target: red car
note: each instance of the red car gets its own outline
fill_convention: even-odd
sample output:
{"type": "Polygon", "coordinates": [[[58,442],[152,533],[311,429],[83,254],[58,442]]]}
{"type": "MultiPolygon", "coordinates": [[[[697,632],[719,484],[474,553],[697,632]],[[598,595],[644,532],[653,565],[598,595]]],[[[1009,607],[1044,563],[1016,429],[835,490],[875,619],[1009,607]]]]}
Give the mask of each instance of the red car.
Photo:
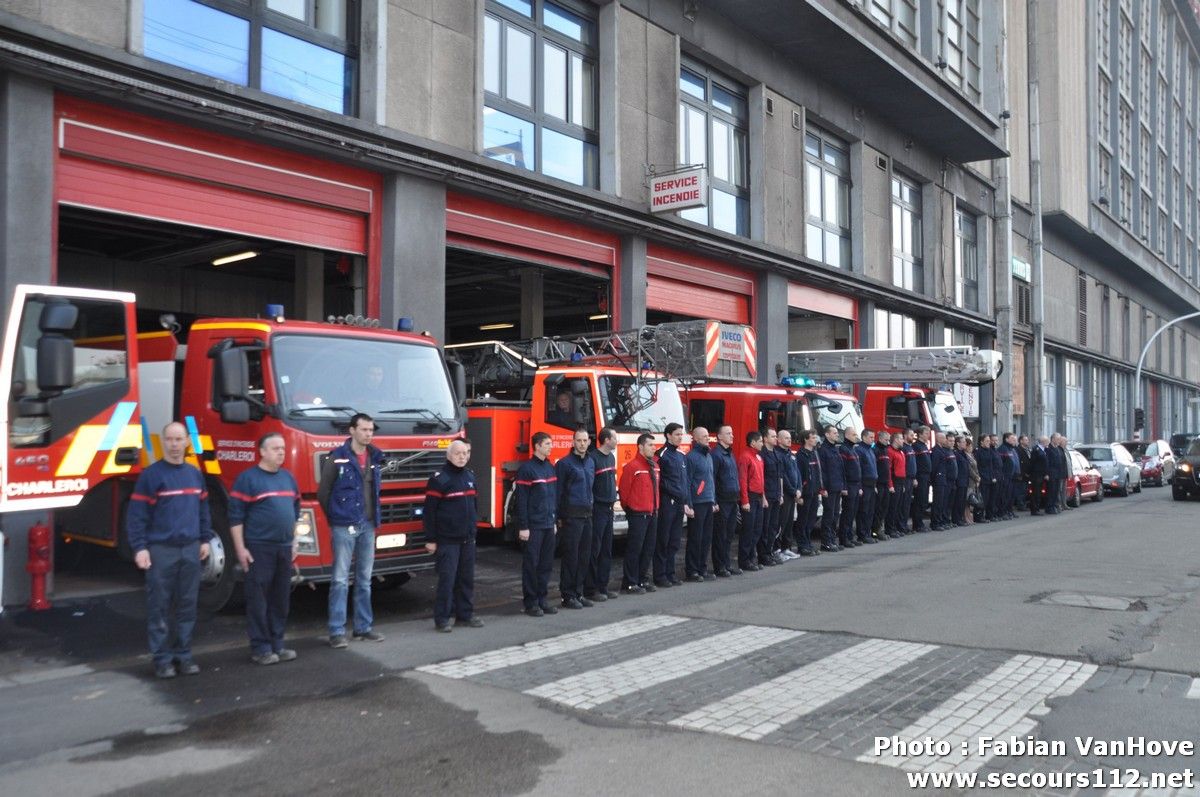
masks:
{"type": "Polygon", "coordinates": [[[1072,474],[1068,479],[1066,497],[1069,505],[1077,507],[1081,505],[1083,498],[1089,498],[1095,502],[1103,501],[1104,491],[1100,471],[1091,464],[1084,455],[1077,451],[1069,450],[1072,474]]]}

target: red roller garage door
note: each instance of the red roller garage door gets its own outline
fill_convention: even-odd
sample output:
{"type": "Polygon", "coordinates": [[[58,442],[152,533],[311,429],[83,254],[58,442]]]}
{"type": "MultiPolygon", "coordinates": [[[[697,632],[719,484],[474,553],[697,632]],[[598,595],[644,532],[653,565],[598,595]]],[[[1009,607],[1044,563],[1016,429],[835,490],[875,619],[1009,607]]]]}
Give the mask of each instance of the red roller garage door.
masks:
{"type": "Polygon", "coordinates": [[[751,273],[714,261],[651,244],[647,252],[647,267],[648,281],[646,305],[648,309],[714,319],[732,323],[750,324],[756,284],[751,273]]]}
{"type": "Polygon", "coordinates": [[[378,312],[379,251],[381,179],[377,175],[264,146],[71,98],[59,97],[56,104],[56,202],[64,204],[312,247],[368,256],[368,309],[373,314],[378,312]]]}

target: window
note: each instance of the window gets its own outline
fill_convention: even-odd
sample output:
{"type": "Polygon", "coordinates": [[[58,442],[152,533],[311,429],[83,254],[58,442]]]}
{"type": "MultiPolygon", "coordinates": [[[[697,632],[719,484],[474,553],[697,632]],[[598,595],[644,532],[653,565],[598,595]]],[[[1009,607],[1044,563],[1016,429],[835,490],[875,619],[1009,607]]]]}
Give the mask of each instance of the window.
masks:
{"type": "Polygon", "coordinates": [[[921,229],[922,217],[922,198],[919,186],[902,177],[894,176],[891,181],[892,205],[892,237],[893,259],[892,278],[893,284],[911,291],[922,292],[924,284],[921,229]]]}
{"type": "Polygon", "coordinates": [[[1124,167],[1120,171],[1118,216],[1121,223],[1128,225],[1131,223],[1133,208],[1133,186],[1134,182],[1133,177],[1124,167]]]}
{"type": "Polygon", "coordinates": [[[955,229],[956,239],[954,263],[955,285],[955,304],[965,309],[979,310],[979,253],[976,217],[961,208],[955,208],[955,229]]]}
{"type": "Polygon", "coordinates": [[[1132,152],[1133,132],[1132,107],[1122,98],[1118,105],[1118,149],[1120,162],[1122,166],[1129,168],[1133,167],[1132,152]]]}
{"type": "Polygon", "coordinates": [[[1129,375],[1114,371],[1112,375],[1112,401],[1113,411],[1112,415],[1114,424],[1113,434],[1118,439],[1123,439],[1129,436],[1128,425],[1129,420],[1128,413],[1128,401],[1129,375]]]}
{"type": "Polygon", "coordinates": [[[918,41],[918,0],[864,0],[863,4],[870,15],[877,23],[894,34],[910,47],[916,48],[918,41]]]}
{"type": "Polygon", "coordinates": [[[806,253],[811,258],[839,268],[850,269],[850,213],[849,148],[845,143],[816,128],[810,128],[805,135],[806,233],[806,253]]]}
{"type": "Polygon", "coordinates": [[[908,348],[923,345],[922,335],[919,334],[917,320],[899,313],[877,308],[874,312],[874,339],[876,348],[908,348]]]}
{"type": "Polygon", "coordinates": [[[1100,196],[1109,197],[1111,190],[1111,155],[1108,151],[1105,145],[1101,143],[1099,152],[1098,165],[1098,192],[1100,196]]]}
{"type": "Polygon", "coordinates": [[[1110,56],[1111,36],[1111,28],[1110,5],[1109,0],[1096,0],[1098,60],[1103,69],[1107,69],[1110,56]]]}
{"type": "Polygon", "coordinates": [[[1043,407],[1044,413],[1042,421],[1043,435],[1056,430],[1057,416],[1058,412],[1057,401],[1056,359],[1051,355],[1046,355],[1043,359],[1043,407]]]}
{"type": "Polygon", "coordinates": [[[1014,293],[1016,309],[1016,321],[1021,324],[1030,325],[1032,316],[1031,309],[1032,293],[1030,284],[1018,279],[1014,279],[1014,293]]]}
{"type": "Polygon", "coordinates": [[[939,33],[944,35],[945,49],[943,56],[946,66],[946,77],[954,85],[961,89],[971,99],[977,102],[981,99],[980,84],[980,0],[939,0],[939,33]]]}
{"type": "Polygon", "coordinates": [[[726,78],[700,65],[689,62],[680,69],[679,162],[683,165],[709,165],[709,206],[682,211],[681,217],[730,233],[744,236],[749,234],[749,203],[748,110],[745,90],[726,78]]]}
{"type": "Polygon", "coordinates": [[[1130,299],[1127,297],[1122,298],[1121,319],[1121,357],[1128,362],[1130,356],[1131,340],[1130,318],[1131,314],[1130,299]]]}
{"type": "Polygon", "coordinates": [[[483,154],[490,158],[582,186],[597,187],[599,174],[597,120],[596,21],[585,13],[585,8],[547,0],[489,0],[484,20],[484,63],[483,154]]]}
{"type": "Polygon", "coordinates": [[[703,426],[707,429],[718,430],[725,422],[725,404],[724,400],[708,399],[692,399],[688,404],[689,416],[689,427],[703,426]]]}
{"type": "Polygon", "coordinates": [[[1082,346],[1087,346],[1087,312],[1088,308],[1087,277],[1081,273],[1077,277],[1077,343],[1082,346]]]}
{"type": "Polygon", "coordinates": [[[144,0],[143,35],[145,56],[339,114],[353,114],[357,64],[357,0],[144,0]]]}
{"type": "Polygon", "coordinates": [[[573,430],[580,426],[590,427],[594,426],[590,397],[590,383],[585,379],[575,379],[553,386],[548,384],[546,388],[545,403],[547,423],[558,427],[573,430]]]}
{"type": "Polygon", "coordinates": [[[1105,354],[1112,354],[1111,328],[1111,301],[1110,296],[1111,292],[1109,286],[1103,286],[1101,296],[1102,301],[1101,308],[1101,351],[1105,354]]]}
{"type": "Polygon", "coordinates": [[[1068,359],[1064,361],[1064,393],[1065,397],[1064,416],[1065,433],[1068,439],[1078,442],[1083,440],[1084,436],[1085,412],[1085,395],[1083,379],[1083,367],[1081,362],[1068,359]]]}
{"type": "Polygon", "coordinates": [[[1133,33],[1132,23],[1122,13],[1119,25],[1117,75],[1119,90],[1126,97],[1130,96],[1132,79],[1133,33]]]}
{"type": "Polygon", "coordinates": [[[1091,433],[1088,437],[1095,440],[1107,439],[1107,421],[1110,416],[1110,408],[1109,379],[1106,370],[1094,364],[1091,369],[1091,433]]]}
{"type": "Polygon", "coordinates": [[[1097,98],[1097,119],[1099,140],[1102,144],[1110,146],[1111,130],[1111,81],[1102,71],[1098,77],[1097,98]]]}

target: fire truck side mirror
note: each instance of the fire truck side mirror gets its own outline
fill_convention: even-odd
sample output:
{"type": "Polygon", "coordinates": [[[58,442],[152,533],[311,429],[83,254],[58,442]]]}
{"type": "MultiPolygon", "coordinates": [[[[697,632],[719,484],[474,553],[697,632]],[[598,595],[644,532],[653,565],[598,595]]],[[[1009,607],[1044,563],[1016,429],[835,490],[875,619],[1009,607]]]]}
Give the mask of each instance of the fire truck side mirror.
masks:
{"type": "MultiPolygon", "coordinates": [[[[245,399],[249,391],[248,361],[244,349],[234,347],[217,352],[214,373],[214,378],[216,382],[217,393],[221,398],[230,400],[245,399]]],[[[231,402],[223,400],[223,405],[231,402]]]]}
{"type": "Polygon", "coordinates": [[[58,394],[74,385],[75,357],[74,341],[66,335],[73,330],[78,318],[78,307],[65,301],[51,301],[43,306],[39,320],[40,336],[37,343],[37,378],[39,391],[44,394],[58,394]]]}
{"type": "Polygon", "coordinates": [[[465,368],[463,364],[457,360],[449,359],[447,363],[451,380],[457,403],[461,405],[465,402],[467,397],[466,378],[465,368]]]}
{"type": "Polygon", "coordinates": [[[250,419],[250,407],[249,402],[243,399],[223,400],[220,410],[220,417],[224,423],[247,423],[250,419]]]}

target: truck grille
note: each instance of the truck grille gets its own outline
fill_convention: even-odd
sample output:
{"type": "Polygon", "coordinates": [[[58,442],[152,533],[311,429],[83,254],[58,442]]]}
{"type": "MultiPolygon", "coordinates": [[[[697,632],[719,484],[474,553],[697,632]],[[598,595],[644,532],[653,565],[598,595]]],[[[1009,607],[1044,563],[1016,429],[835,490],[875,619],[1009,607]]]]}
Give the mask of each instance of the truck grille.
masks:
{"type": "Polygon", "coordinates": [[[407,522],[421,522],[423,505],[420,501],[412,503],[404,503],[382,504],[380,525],[407,522]]]}
{"type": "MultiPolygon", "coordinates": [[[[397,482],[418,482],[423,486],[430,476],[442,467],[446,456],[444,450],[437,449],[433,450],[383,450],[384,460],[382,474],[382,485],[397,482]]],[[[319,474],[330,452],[318,452],[317,457],[317,471],[319,474]]]]}

